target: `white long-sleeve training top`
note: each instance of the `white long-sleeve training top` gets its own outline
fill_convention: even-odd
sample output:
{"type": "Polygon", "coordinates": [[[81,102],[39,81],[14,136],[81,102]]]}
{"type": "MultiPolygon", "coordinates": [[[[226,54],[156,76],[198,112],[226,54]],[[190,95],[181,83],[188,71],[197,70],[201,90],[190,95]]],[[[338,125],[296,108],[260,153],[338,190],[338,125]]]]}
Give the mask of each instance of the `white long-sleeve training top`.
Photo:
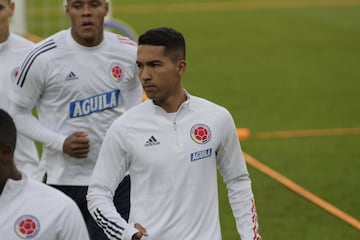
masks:
{"type": "Polygon", "coordinates": [[[72,239],[85,240],[89,240],[88,232],[83,218],[75,202],[63,193],[53,188],[29,178],[23,174],[21,180],[16,180],[8,179],[0,196],[0,233],[1,239],[12,240],[30,239],[45,240],[68,240],[72,239]]]}
{"type": "Polygon", "coordinates": [[[108,128],[113,121],[129,108],[141,102],[142,98],[142,88],[137,75],[136,56],[136,43],[110,32],[104,32],[104,39],[99,45],[92,47],[85,47],[79,44],[72,38],[70,29],[61,31],[39,43],[28,55],[20,70],[17,83],[10,93],[10,98],[12,102],[11,109],[18,131],[44,144],[42,159],[46,159],[47,177],[47,184],[88,186],[102,141],[108,128]],[[65,138],[77,130],[87,132],[90,140],[90,151],[87,158],[75,158],[63,153],[63,145],[65,138]],[[39,121],[31,116],[31,109],[35,104],[38,109],[39,121]]]}
{"type": "Polygon", "coordinates": [[[193,240],[220,240],[221,236],[219,220],[217,169],[219,170],[228,188],[230,203],[236,220],[237,228],[242,240],[260,240],[257,217],[250,180],[237,135],[235,125],[231,115],[226,109],[201,98],[188,95],[188,100],[184,102],[176,113],[168,113],[148,100],[128,111],[112,124],[104,140],[89,188],[87,199],[90,212],[110,239],[129,240],[136,231],[132,223],[139,223],[146,228],[149,236],[141,239],[148,240],[166,240],[170,239],[193,240]],[[128,170],[131,177],[131,207],[128,225],[115,210],[112,200],[115,189],[128,170]]]}
{"type": "MultiPolygon", "coordinates": [[[[4,42],[0,44],[0,108],[6,111],[9,111],[9,93],[15,83],[19,69],[27,53],[34,47],[34,43],[14,33],[10,33],[8,39],[4,42]]],[[[40,181],[45,172],[43,165],[39,165],[39,156],[34,141],[19,133],[17,135],[17,143],[15,151],[15,158],[17,167],[22,171],[26,173],[30,176],[40,181]]]]}

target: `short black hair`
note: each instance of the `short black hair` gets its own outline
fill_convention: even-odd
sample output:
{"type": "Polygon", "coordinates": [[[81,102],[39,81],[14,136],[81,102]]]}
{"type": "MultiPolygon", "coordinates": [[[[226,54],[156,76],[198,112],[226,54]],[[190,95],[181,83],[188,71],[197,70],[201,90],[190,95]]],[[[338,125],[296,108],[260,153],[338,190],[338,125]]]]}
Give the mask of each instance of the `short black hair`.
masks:
{"type": "Polygon", "coordinates": [[[14,122],[12,118],[7,112],[2,109],[0,109],[0,147],[2,147],[9,144],[15,148],[16,142],[16,127],[14,122]]]}
{"type": "Polygon", "coordinates": [[[138,45],[145,45],[164,46],[165,48],[165,54],[168,54],[170,52],[178,52],[179,54],[178,58],[185,60],[185,55],[186,49],[185,40],[183,34],[176,30],[172,28],[166,27],[161,27],[157,28],[154,28],[147,31],[141,35],[140,36],[138,40],[138,45]]]}

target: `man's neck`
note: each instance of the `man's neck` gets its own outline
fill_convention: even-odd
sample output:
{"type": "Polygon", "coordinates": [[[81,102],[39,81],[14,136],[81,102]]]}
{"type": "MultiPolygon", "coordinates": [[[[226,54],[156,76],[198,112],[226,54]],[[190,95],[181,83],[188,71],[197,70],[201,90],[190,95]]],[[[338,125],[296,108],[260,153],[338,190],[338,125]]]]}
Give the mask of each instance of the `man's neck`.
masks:
{"type": "Polygon", "coordinates": [[[8,179],[11,179],[17,181],[22,179],[22,176],[20,171],[16,169],[15,169],[7,176],[6,176],[0,180],[0,196],[2,192],[8,179]]]}
{"type": "Polygon", "coordinates": [[[7,30],[1,33],[0,34],[0,43],[1,43],[5,42],[8,38],[10,34],[9,29],[7,29],[7,30]]]}

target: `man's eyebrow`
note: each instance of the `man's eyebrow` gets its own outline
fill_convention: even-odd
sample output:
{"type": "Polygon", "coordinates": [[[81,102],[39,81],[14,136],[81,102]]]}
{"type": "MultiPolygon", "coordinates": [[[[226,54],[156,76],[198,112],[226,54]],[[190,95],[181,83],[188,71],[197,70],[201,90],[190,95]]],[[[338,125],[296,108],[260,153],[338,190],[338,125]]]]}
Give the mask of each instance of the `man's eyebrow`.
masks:
{"type": "Polygon", "coordinates": [[[152,63],[161,62],[161,60],[156,59],[148,61],[148,63],[152,63]]]}
{"type": "Polygon", "coordinates": [[[142,62],[137,60],[136,63],[143,64],[148,64],[146,65],[156,63],[160,63],[163,61],[156,59],[152,60],[142,62]]]}

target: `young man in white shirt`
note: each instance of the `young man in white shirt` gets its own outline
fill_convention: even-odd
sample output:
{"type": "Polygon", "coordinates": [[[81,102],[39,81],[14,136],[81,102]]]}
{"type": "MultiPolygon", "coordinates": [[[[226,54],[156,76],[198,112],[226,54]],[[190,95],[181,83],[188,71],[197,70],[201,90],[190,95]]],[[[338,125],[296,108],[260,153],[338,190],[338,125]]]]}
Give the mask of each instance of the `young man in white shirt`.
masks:
{"type": "MultiPolygon", "coordinates": [[[[42,143],[44,147],[42,157],[47,163],[47,184],[57,188],[73,198],[79,206],[86,220],[91,239],[107,239],[103,233],[95,223],[91,217],[86,206],[86,192],[104,136],[111,123],[128,109],[141,102],[142,98],[142,90],[140,82],[137,76],[136,55],[136,43],[126,38],[110,32],[104,31],[104,19],[108,12],[108,2],[104,0],[67,0],[65,7],[66,13],[70,19],[71,25],[70,29],[61,31],[43,40],[29,53],[20,70],[16,86],[10,94],[11,103],[11,110],[20,132],[42,143]],[[35,104],[38,109],[39,121],[30,115],[30,110],[35,104]]],[[[114,202],[121,214],[126,220],[129,209],[129,177],[126,177],[123,183],[118,189],[114,202]]]]}
{"type": "MultiPolygon", "coordinates": [[[[10,33],[10,20],[14,13],[15,9],[15,3],[10,0],[0,0],[0,108],[7,110],[9,109],[9,100],[8,96],[12,86],[15,82],[16,77],[22,62],[25,58],[26,54],[31,50],[34,45],[34,43],[14,33],[10,33]]],[[[15,155],[16,163],[19,169],[35,179],[40,181],[45,173],[44,162],[39,163],[39,156],[34,141],[21,134],[18,134],[17,147],[15,150],[15,155]]]]}
{"type": "Polygon", "coordinates": [[[87,195],[89,211],[110,239],[132,240],[136,239],[159,240],[177,239],[186,240],[221,240],[217,182],[217,168],[223,178],[228,190],[230,203],[236,221],[237,229],[242,240],[261,240],[258,230],[258,223],[251,183],[232,116],[225,108],[204,99],[191,95],[183,88],[182,78],[187,66],[185,58],[185,41],[183,35],[174,29],[163,27],[149,30],[139,37],[137,56],[138,73],[148,100],[126,112],[111,125],[104,140],[93,174],[87,195]],[[125,175],[128,170],[131,177],[131,210],[128,224],[115,210],[112,200],[114,191],[125,175]]]}
{"type": "Polygon", "coordinates": [[[61,192],[44,184],[30,178],[24,173],[18,170],[15,164],[14,153],[16,145],[16,127],[10,115],[0,108],[0,229],[1,239],[27,239],[50,240],[65,240],[74,239],[89,240],[88,232],[82,216],[77,206],[73,200],[61,192]]]}

